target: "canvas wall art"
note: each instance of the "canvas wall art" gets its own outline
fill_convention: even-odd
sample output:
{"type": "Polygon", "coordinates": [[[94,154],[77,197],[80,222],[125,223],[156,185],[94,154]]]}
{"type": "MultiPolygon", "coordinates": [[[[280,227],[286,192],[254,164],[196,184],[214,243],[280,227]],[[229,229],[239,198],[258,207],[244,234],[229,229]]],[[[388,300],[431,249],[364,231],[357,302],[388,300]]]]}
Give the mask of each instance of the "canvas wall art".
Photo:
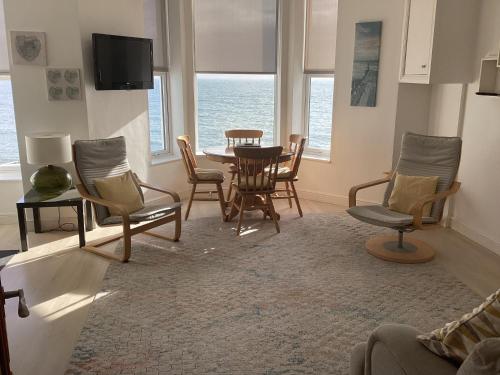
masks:
{"type": "Polygon", "coordinates": [[[381,41],[382,22],[378,21],[376,22],[364,22],[356,23],[354,56],[352,82],[351,87],[351,106],[357,106],[376,107],[379,66],[380,49],[381,41]]]}
{"type": "Polygon", "coordinates": [[[46,71],[47,88],[48,92],[48,98],[50,101],[69,100],[81,100],[81,82],[79,69],[71,68],[47,68],[46,71]]]}
{"type": "Polygon", "coordinates": [[[44,66],[47,65],[46,46],[45,32],[10,31],[13,64],[32,65],[40,65],[44,66]]]}

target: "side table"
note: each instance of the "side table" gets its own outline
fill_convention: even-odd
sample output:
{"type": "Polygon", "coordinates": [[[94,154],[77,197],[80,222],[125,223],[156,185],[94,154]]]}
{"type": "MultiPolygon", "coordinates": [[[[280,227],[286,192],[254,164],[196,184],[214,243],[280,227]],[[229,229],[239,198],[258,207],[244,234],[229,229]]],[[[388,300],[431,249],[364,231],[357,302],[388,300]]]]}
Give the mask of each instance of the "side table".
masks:
{"type": "Polygon", "coordinates": [[[84,218],[84,200],[75,189],[71,189],[66,192],[56,197],[47,197],[40,194],[33,190],[31,190],[22,197],[16,204],[17,208],[21,245],[21,251],[28,251],[28,244],[26,220],[25,209],[31,208],[33,212],[35,234],[42,232],[40,217],[40,208],[47,207],[60,207],[69,206],[76,207],[77,212],[79,239],[79,247],[85,246],[85,230],[89,231],[93,228],[91,203],[85,200],[86,214],[86,224],[84,218]]]}

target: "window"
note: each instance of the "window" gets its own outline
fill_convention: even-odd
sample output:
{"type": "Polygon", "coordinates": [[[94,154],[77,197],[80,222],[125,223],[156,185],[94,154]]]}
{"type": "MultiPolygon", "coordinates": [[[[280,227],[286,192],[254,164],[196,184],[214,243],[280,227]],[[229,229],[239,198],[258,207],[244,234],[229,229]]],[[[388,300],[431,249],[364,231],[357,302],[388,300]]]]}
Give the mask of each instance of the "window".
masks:
{"type": "Polygon", "coordinates": [[[197,137],[199,151],[209,147],[226,146],[224,131],[237,128],[244,129],[260,129],[264,131],[263,144],[272,145],[274,141],[275,115],[275,75],[271,74],[197,74],[197,120],[198,130],[197,137]]]}
{"type": "Polygon", "coordinates": [[[6,75],[0,75],[0,134],[2,135],[0,138],[0,150],[3,150],[0,154],[0,166],[7,164],[19,164],[19,155],[15,121],[12,91],[10,77],[6,75]]]}
{"type": "Polygon", "coordinates": [[[308,93],[307,120],[306,122],[307,126],[306,133],[308,137],[308,145],[309,151],[318,150],[330,150],[331,146],[333,103],[334,75],[308,75],[308,93]]]}
{"type": "Polygon", "coordinates": [[[152,154],[155,155],[169,150],[168,124],[168,120],[165,96],[166,91],[166,74],[154,74],[154,89],[148,91],[148,104],[149,120],[150,142],[150,149],[152,154]]]}
{"type": "Polygon", "coordinates": [[[304,132],[308,137],[308,141],[306,153],[323,158],[329,158],[331,146],[333,111],[334,78],[336,43],[337,13],[338,0],[306,0],[306,6],[304,56],[304,72],[306,80],[306,88],[305,92],[306,108],[304,127],[304,132]]]}
{"type": "Polygon", "coordinates": [[[150,151],[153,158],[170,152],[170,140],[168,106],[168,59],[167,55],[168,43],[167,9],[165,0],[144,0],[145,29],[145,36],[153,40],[154,88],[148,91],[148,111],[149,117],[150,151]]]}
{"type": "Polygon", "coordinates": [[[276,0],[195,0],[193,3],[196,83],[197,87],[197,151],[207,148],[226,145],[224,131],[230,129],[260,129],[264,131],[263,144],[273,145],[277,134],[275,130],[277,59],[277,25],[278,5],[276,0]]]}

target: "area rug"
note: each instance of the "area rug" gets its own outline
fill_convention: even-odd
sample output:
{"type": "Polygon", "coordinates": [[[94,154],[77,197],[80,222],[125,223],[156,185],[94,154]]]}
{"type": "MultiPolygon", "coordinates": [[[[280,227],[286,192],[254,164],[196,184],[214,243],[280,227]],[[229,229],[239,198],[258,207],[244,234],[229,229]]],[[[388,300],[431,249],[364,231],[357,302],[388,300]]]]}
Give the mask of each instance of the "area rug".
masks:
{"type": "Polygon", "coordinates": [[[235,237],[234,223],[221,223],[216,217],[183,222],[182,240],[178,243],[170,243],[144,236],[136,237],[130,264],[113,262],[108,269],[101,292],[94,302],[65,374],[348,374],[350,350],[358,342],[366,341],[371,331],[379,325],[388,322],[411,324],[425,331],[441,326],[480,303],[481,298],[447,272],[436,262],[418,265],[404,265],[385,262],[368,255],[364,249],[364,242],[368,237],[381,232],[378,228],[356,221],[345,215],[322,214],[281,220],[281,234],[275,234],[273,223],[254,220],[241,237],[235,237]]]}

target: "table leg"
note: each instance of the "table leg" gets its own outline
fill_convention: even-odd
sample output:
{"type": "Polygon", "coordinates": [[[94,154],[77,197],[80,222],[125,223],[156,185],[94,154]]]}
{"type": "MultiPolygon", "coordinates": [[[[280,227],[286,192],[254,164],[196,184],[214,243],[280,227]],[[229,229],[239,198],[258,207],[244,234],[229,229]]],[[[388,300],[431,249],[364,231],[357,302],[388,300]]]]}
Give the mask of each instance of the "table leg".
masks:
{"type": "Polygon", "coordinates": [[[35,233],[42,233],[42,229],[40,215],[40,211],[39,207],[34,207],[32,208],[34,223],[34,229],[35,233]]]}
{"type": "Polygon", "coordinates": [[[85,227],[86,231],[90,231],[94,229],[93,214],[92,209],[92,205],[90,201],[86,200],[85,203],[85,227]]]}
{"type": "Polygon", "coordinates": [[[84,222],[83,205],[83,201],[80,201],[77,205],[77,218],[78,222],[79,242],[79,246],[84,248],[85,244],[85,226],[84,222]]]}
{"type": "Polygon", "coordinates": [[[21,251],[27,251],[28,249],[27,235],[26,220],[24,208],[22,205],[18,204],[17,205],[18,221],[19,227],[21,246],[21,251]]]}

